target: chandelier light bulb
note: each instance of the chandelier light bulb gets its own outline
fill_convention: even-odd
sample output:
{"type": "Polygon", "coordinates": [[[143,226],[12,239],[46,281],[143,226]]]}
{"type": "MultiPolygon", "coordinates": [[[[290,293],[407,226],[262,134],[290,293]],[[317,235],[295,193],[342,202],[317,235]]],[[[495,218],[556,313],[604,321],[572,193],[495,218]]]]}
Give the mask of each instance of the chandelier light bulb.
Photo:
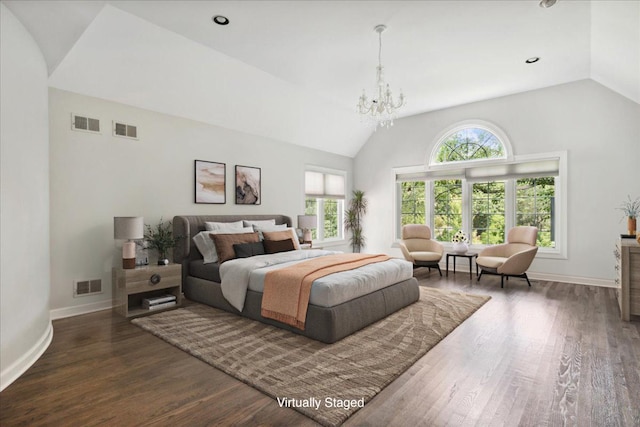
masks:
{"type": "Polygon", "coordinates": [[[364,89],[357,105],[357,112],[362,115],[363,120],[375,123],[375,130],[379,127],[384,127],[388,128],[393,125],[393,120],[395,119],[397,110],[404,105],[405,101],[404,96],[401,89],[397,102],[394,99],[389,84],[384,81],[384,68],[381,61],[382,41],[382,34],[386,29],[386,25],[377,25],[373,30],[378,33],[379,39],[378,66],[376,68],[376,79],[377,87],[374,91],[372,99],[369,101],[364,89]]]}

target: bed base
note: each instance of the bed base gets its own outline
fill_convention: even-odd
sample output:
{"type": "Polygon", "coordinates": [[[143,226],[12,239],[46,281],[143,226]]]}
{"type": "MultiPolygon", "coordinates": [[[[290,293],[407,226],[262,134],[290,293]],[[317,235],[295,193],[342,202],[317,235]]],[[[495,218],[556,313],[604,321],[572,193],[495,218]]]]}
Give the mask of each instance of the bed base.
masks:
{"type": "Polygon", "coordinates": [[[287,330],[322,342],[331,344],[381,319],[398,310],[413,303],[419,299],[419,290],[417,281],[414,277],[333,307],[322,307],[309,304],[308,309],[305,330],[300,330],[280,322],[262,317],[261,312],[262,293],[248,290],[243,311],[240,312],[229,304],[222,295],[220,283],[205,280],[191,276],[187,276],[183,285],[184,294],[188,299],[198,302],[287,330]]]}

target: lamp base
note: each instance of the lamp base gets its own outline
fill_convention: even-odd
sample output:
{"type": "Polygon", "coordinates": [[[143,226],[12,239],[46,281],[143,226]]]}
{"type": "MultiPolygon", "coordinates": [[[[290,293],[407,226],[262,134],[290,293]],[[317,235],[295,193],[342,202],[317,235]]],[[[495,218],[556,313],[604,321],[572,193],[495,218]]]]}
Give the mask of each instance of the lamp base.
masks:
{"type": "Polygon", "coordinates": [[[122,268],[125,269],[134,269],[136,265],[136,259],[134,258],[123,258],[122,261],[122,268]]]}

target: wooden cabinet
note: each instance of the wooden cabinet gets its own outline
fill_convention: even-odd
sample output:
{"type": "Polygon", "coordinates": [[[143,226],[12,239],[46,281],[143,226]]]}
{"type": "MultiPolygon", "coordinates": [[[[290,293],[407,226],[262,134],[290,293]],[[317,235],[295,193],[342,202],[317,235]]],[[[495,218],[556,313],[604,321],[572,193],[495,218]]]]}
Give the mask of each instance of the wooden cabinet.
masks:
{"type": "Polygon", "coordinates": [[[615,282],[622,320],[629,321],[633,315],[640,316],[640,246],[635,239],[618,239],[614,253],[616,260],[616,265],[615,269],[616,275],[615,282]]]}
{"type": "Polygon", "coordinates": [[[182,264],[170,264],[165,266],[143,266],[132,269],[124,269],[114,266],[112,274],[113,282],[114,311],[126,317],[131,317],[158,312],[179,307],[182,302],[182,264]],[[143,299],[159,297],[167,294],[176,296],[176,304],[168,307],[152,310],[143,307],[143,299]]]}

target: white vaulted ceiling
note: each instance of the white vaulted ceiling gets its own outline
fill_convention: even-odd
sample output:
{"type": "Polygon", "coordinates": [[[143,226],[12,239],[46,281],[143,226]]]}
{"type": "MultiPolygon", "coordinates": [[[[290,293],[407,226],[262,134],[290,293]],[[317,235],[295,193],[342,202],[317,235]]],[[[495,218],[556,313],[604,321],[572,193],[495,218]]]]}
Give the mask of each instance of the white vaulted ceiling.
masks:
{"type": "Polygon", "coordinates": [[[40,45],[48,65],[52,87],[101,98],[353,157],[373,131],[355,114],[355,103],[363,88],[372,93],[377,62],[377,37],[372,28],[377,24],[385,24],[382,58],[387,81],[396,92],[402,87],[408,101],[400,116],[405,116],[587,78],[593,78],[634,101],[640,103],[640,1],[559,1],[550,9],[538,8],[538,0],[474,1],[15,1],[3,2],[18,16],[40,45]],[[210,18],[218,13],[227,16],[231,22],[227,27],[213,24],[210,18]],[[542,57],[538,63],[529,65],[523,61],[532,56],[542,57]]]}

